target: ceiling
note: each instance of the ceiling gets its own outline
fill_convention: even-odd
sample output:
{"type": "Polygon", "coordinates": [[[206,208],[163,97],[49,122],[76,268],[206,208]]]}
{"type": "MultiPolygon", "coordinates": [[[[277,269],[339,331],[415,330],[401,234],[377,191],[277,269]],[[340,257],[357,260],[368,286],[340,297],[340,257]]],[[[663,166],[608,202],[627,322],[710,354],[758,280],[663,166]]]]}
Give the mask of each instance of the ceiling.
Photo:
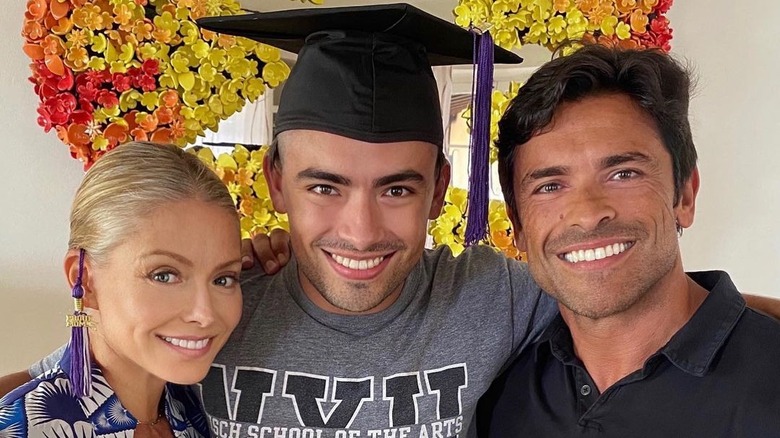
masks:
{"type": "MultiPolygon", "coordinates": [[[[316,6],[305,0],[239,0],[243,8],[262,12],[298,8],[355,6],[359,5],[393,3],[405,2],[453,23],[454,19],[453,9],[458,5],[457,0],[391,0],[383,1],[349,0],[323,0],[322,6],[316,6]]],[[[545,48],[538,46],[525,46],[521,49],[515,51],[524,58],[523,68],[536,67],[550,60],[550,52],[545,48]]],[[[498,65],[498,69],[505,68],[498,65]]]]}

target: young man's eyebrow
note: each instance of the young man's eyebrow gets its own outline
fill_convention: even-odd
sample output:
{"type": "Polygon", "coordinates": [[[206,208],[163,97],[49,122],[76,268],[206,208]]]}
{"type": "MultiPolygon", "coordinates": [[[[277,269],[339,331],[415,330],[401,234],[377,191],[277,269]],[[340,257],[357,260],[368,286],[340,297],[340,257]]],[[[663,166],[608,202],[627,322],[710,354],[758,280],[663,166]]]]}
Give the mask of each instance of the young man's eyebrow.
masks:
{"type": "Polygon", "coordinates": [[[296,177],[297,180],[302,180],[306,179],[313,180],[321,180],[330,182],[335,184],[347,186],[351,184],[351,182],[347,177],[320,169],[312,168],[307,168],[298,173],[296,177]]]}
{"type": "Polygon", "coordinates": [[[396,183],[407,182],[415,182],[420,183],[425,182],[425,177],[418,172],[411,169],[385,176],[379,178],[374,181],[374,187],[381,187],[396,183]]]}

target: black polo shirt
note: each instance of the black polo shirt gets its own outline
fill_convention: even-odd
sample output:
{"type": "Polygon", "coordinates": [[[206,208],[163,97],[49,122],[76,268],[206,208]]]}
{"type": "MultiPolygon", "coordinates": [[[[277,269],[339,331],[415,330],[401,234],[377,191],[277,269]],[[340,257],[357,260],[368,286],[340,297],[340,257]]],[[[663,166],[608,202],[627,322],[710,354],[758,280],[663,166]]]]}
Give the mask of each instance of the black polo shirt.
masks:
{"type": "Polygon", "coordinates": [[[478,405],[477,422],[480,437],[610,437],[623,438],[646,437],[742,437],[751,438],[780,437],[780,322],[748,308],[726,273],[714,271],[688,274],[710,292],[691,320],[679,330],[663,348],[647,360],[643,368],[625,377],[600,394],[583,364],[575,355],[569,330],[561,318],[553,322],[540,341],[530,347],[494,383],[478,405]]]}

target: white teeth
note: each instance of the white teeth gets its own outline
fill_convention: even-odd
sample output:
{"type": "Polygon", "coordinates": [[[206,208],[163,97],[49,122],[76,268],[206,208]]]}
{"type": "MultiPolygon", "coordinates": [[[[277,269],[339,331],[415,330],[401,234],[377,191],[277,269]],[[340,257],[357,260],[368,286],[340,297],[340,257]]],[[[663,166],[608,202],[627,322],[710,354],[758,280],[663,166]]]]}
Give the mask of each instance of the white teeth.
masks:
{"type": "Polygon", "coordinates": [[[199,340],[188,340],[176,338],[168,337],[162,337],[162,339],[171,344],[179,347],[191,350],[199,350],[205,348],[209,343],[210,339],[208,338],[203,339],[199,340]]]}
{"type": "Polygon", "coordinates": [[[331,254],[331,257],[339,264],[350,269],[357,270],[365,270],[373,268],[380,264],[384,259],[384,257],[377,257],[373,259],[365,260],[357,260],[351,259],[334,254],[331,254]]]}
{"type": "Polygon", "coordinates": [[[586,261],[600,260],[609,257],[620,254],[633,246],[633,242],[629,242],[627,243],[617,243],[603,247],[584,250],[578,250],[572,251],[563,255],[563,258],[570,263],[576,263],[586,261]]]}

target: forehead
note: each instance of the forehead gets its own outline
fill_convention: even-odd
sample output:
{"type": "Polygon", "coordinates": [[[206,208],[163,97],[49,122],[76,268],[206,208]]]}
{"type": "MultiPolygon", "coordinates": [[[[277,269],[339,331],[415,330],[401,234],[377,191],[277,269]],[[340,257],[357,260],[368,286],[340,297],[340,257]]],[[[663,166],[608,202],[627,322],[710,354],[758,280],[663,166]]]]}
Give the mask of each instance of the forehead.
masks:
{"type": "Polygon", "coordinates": [[[279,147],[284,167],[303,168],[314,167],[349,173],[383,173],[392,172],[402,168],[423,170],[434,165],[438,152],[438,147],[430,143],[419,141],[408,141],[384,143],[369,143],[329,133],[310,130],[294,130],[281,133],[279,137],[279,147]]]}
{"type": "Polygon", "coordinates": [[[587,98],[561,105],[555,114],[551,123],[519,148],[515,166],[515,172],[531,168],[592,162],[600,160],[607,156],[632,152],[639,152],[657,160],[671,162],[671,157],[664,146],[654,120],[628,96],[621,94],[607,94],[587,98]]]}

